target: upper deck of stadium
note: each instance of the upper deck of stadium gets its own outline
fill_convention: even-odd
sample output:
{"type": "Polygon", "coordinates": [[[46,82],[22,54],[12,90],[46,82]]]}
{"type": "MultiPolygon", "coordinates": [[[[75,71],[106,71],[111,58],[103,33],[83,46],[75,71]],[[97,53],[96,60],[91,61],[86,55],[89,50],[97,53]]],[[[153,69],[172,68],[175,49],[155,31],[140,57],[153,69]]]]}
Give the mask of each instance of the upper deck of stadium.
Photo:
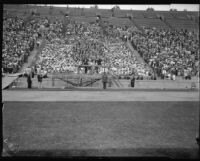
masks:
{"type": "Polygon", "coordinates": [[[145,11],[139,10],[115,10],[113,11],[110,9],[77,8],[57,7],[53,7],[52,10],[50,6],[23,5],[4,5],[4,11],[8,11],[12,15],[16,15],[22,16],[28,11],[33,10],[37,10],[41,17],[48,17],[52,20],[59,18],[63,18],[63,13],[68,13],[70,17],[74,19],[79,22],[96,22],[96,16],[99,15],[102,17],[103,21],[112,24],[120,26],[135,26],[139,28],[145,26],[154,27],[160,29],[169,29],[176,30],[185,29],[193,31],[198,31],[199,27],[199,13],[194,11],[155,11],[143,10],[145,11]]]}

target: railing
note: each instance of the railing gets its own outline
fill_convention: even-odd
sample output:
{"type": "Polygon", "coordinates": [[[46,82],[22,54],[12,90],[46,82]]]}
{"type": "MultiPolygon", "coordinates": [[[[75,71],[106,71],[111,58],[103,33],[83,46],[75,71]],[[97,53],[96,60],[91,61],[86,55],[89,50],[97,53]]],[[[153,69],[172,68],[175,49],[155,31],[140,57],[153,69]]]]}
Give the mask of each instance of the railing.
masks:
{"type": "MultiPolygon", "coordinates": [[[[92,75],[84,74],[68,75],[59,73],[56,75],[51,75],[47,77],[49,78],[43,78],[42,80],[42,84],[43,88],[67,88],[90,87],[100,87],[102,86],[101,75],[92,75]]],[[[19,78],[18,78],[10,84],[10,87],[17,88],[27,88],[28,85],[27,81],[27,77],[21,77],[19,78]]],[[[37,75],[36,74],[34,78],[30,78],[32,79],[32,86],[33,88],[37,88],[39,84],[37,79],[37,75]]]]}
{"type": "MultiPolygon", "coordinates": [[[[47,78],[43,78],[42,83],[42,87],[43,89],[48,88],[46,89],[57,88],[65,89],[70,88],[68,89],[75,88],[82,88],[86,87],[89,88],[102,89],[103,87],[103,82],[102,84],[101,78],[96,79],[92,78],[82,79],[82,80],[77,78],[73,79],[67,78],[60,79],[62,78],[54,78],[51,77],[47,78]]],[[[135,87],[132,89],[184,89],[199,89],[199,81],[197,80],[191,79],[193,80],[135,80],[135,87]]],[[[110,88],[114,89],[127,88],[132,88],[130,85],[132,80],[128,79],[119,79],[112,76],[108,78],[107,87],[110,88]]],[[[17,78],[10,86],[10,88],[27,88],[28,86],[27,82],[27,78],[17,78]]],[[[32,88],[35,89],[39,88],[39,84],[37,78],[35,77],[36,78],[32,78],[32,88]]]]}
{"type": "Polygon", "coordinates": [[[81,76],[72,78],[74,77],[72,75],[70,79],[70,76],[66,76],[62,75],[61,76],[57,76],[55,77],[54,75],[54,79],[53,76],[52,79],[56,80],[55,79],[56,78],[65,82],[68,84],[69,84],[75,87],[85,87],[90,86],[92,87],[94,83],[102,79],[98,77],[93,77],[89,76],[83,77],[81,76]]]}

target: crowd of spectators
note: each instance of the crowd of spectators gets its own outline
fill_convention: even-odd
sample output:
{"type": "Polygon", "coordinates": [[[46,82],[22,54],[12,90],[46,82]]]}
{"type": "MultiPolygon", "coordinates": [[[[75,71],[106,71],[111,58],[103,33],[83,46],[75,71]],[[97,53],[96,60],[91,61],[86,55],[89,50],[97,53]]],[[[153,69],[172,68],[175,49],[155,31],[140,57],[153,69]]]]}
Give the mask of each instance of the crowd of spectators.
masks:
{"type": "Polygon", "coordinates": [[[22,18],[17,16],[13,17],[6,17],[6,15],[3,19],[3,32],[2,53],[2,69],[4,73],[14,73],[16,72],[22,67],[23,63],[27,61],[28,56],[33,49],[34,47],[35,42],[38,37],[36,29],[36,25],[34,21],[34,20],[29,23],[26,24],[25,20],[22,18]]]}
{"type": "MultiPolygon", "coordinates": [[[[49,32],[45,35],[46,37],[47,43],[45,47],[42,51],[38,65],[42,66],[48,70],[48,72],[70,72],[68,71],[74,72],[78,72],[81,65],[85,66],[94,65],[101,65],[103,55],[102,54],[105,48],[104,47],[103,42],[101,42],[102,39],[99,28],[98,26],[80,23],[77,23],[73,21],[66,25],[62,23],[62,27],[56,26],[52,26],[60,23],[56,21],[52,24],[50,24],[49,32]],[[67,28],[63,33],[63,26],[67,28]],[[54,31],[59,28],[60,30],[54,31]]],[[[85,70],[87,74],[88,66],[85,70]]]]}
{"type": "Polygon", "coordinates": [[[140,79],[149,79],[149,77],[153,74],[150,68],[144,63],[139,62],[135,56],[126,45],[124,42],[120,42],[122,43],[110,45],[109,48],[110,50],[108,54],[107,54],[109,59],[108,59],[107,63],[109,63],[106,65],[110,65],[111,69],[115,75],[130,75],[134,73],[137,76],[142,78],[140,79]]]}
{"type": "Polygon", "coordinates": [[[177,30],[167,30],[163,29],[159,30],[155,28],[145,27],[144,26],[145,34],[136,32],[131,34],[131,41],[133,46],[140,54],[143,58],[157,74],[157,75],[163,79],[166,78],[171,79],[175,79],[176,76],[182,76],[186,79],[191,79],[191,75],[192,76],[198,75],[198,66],[199,62],[198,58],[199,50],[199,42],[195,33],[185,30],[175,31],[177,30]]]}
{"type": "Polygon", "coordinates": [[[80,73],[80,72],[93,74],[96,73],[109,72],[115,75],[131,75],[134,71],[140,76],[144,78],[148,78],[152,73],[151,69],[146,65],[138,62],[136,58],[129,49],[126,45],[124,37],[123,32],[127,32],[127,28],[118,27],[113,25],[109,25],[103,26],[98,23],[88,24],[90,23],[79,23],[71,20],[68,24],[62,24],[56,21],[52,24],[50,23],[50,27],[46,35],[47,43],[41,54],[40,59],[37,65],[41,66],[50,73],[55,72],[69,72],[80,73]],[[63,26],[67,28],[63,33],[63,26]]]}
{"type": "Polygon", "coordinates": [[[175,79],[175,76],[182,76],[187,79],[189,79],[194,75],[198,75],[198,64],[199,42],[194,32],[182,31],[175,31],[162,29],[160,30],[148,27],[144,27],[145,33],[139,32],[132,27],[119,27],[114,25],[104,24],[100,22],[91,23],[82,23],[71,20],[66,21],[58,20],[51,21],[46,18],[37,18],[27,21],[26,19],[15,16],[16,17],[4,17],[3,22],[3,33],[2,68],[3,72],[9,72],[14,73],[19,70],[27,59],[30,53],[34,48],[34,44],[36,43],[38,38],[42,37],[46,40],[46,44],[42,51],[36,66],[49,73],[58,72],[90,73],[90,74],[106,72],[108,71],[115,75],[128,75],[135,74],[140,79],[150,79],[152,76],[155,77],[155,72],[159,77],[163,78],[167,77],[171,79],[175,79]],[[126,40],[129,39],[134,47],[141,55],[147,64],[139,62],[135,56],[126,45],[126,40]]]}

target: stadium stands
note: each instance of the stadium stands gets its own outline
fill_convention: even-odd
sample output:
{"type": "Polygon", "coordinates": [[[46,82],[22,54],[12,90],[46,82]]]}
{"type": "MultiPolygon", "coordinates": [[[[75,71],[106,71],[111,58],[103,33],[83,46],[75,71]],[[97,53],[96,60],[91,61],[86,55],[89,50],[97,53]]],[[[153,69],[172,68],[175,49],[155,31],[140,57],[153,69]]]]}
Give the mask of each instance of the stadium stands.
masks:
{"type": "Polygon", "coordinates": [[[138,25],[142,27],[143,26],[155,27],[159,29],[163,29],[161,28],[165,29],[169,29],[169,28],[164,22],[159,19],[144,18],[137,19],[135,17],[134,20],[138,25]]]}
{"type": "MultiPolygon", "coordinates": [[[[137,70],[140,66],[136,60],[134,60],[134,56],[128,57],[131,55],[123,44],[128,39],[135,39],[135,41],[140,40],[133,35],[139,34],[129,29],[135,27],[139,29],[143,26],[150,27],[145,29],[147,31],[157,30],[159,31],[154,33],[161,36],[163,32],[166,34],[171,30],[177,30],[186,29],[189,31],[198,31],[198,12],[185,12],[150,11],[114,10],[114,17],[111,17],[113,11],[104,9],[65,8],[51,7],[52,12],[50,15],[50,7],[44,6],[45,7],[27,6],[29,7],[22,6],[16,7],[9,6],[3,10],[9,13],[10,17],[9,19],[8,14],[4,14],[3,47],[3,72],[7,72],[9,67],[14,73],[19,69],[20,69],[25,60],[24,55],[28,56],[38,38],[42,36],[47,40],[47,44],[42,51],[47,53],[41,55],[45,58],[37,65],[42,65],[46,68],[51,66],[50,70],[53,70],[53,64],[46,64],[51,56],[54,55],[58,65],[64,60],[69,59],[75,63],[80,63],[75,58],[78,54],[82,53],[82,55],[91,59],[95,56],[103,58],[103,53],[106,53],[109,47],[109,52],[113,53],[114,51],[118,51],[118,53],[107,55],[107,65],[116,68],[115,63],[120,57],[123,59],[123,52],[128,58],[127,63],[131,58],[136,62],[128,63],[129,69],[130,65],[135,65],[137,70]],[[29,10],[31,7],[35,10],[41,14],[39,15],[31,15],[29,10]],[[56,52],[62,49],[69,54],[67,59],[61,52],[56,52]],[[99,14],[102,18],[102,22],[97,23],[96,15],[99,14]],[[64,15],[67,11],[69,14],[69,20],[65,19],[64,15]],[[128,14],[133,18],[132,22],[128,17],[128,14]],[[15,10],[20,7],[20,11],[15,10]],[[91,42],[95,40],[95,44],[91,42]],[[77,51],[69,51],[73,49],[77,51]],[[60,44],[56,43],[57,40],[60,44]],[[47,54],[46,57],[43,55],[47,54]],[[47,59],[46,62],[43,60],[47,59]],[[13,16],[15,14],[18,16],[13,16]]],[[[133,43],[137,48],[140,53],[144,50],[146,50],[145,45],[150,40],[158,41],[156,35],[150,36],[149,34],[141,36],[142,44],[138,45],[133,43]]],[[[167,35],[170,37],[173,42],[177,36],[183,37],[181,33],[175,33],[175,37],[167,35]]],[[[194,34],[190,40],[192,41],[199,42],[194,39],[194,34]]],[[[149,58],[145,57],[146,62],[149,63],[149,58]]],[[[142,70],[148,70],[143,65],[142,70]]],[[[187,47],[187,50],[194,52],[192,50],[187,47]]],[[[183,42],[179,40],[181,45],[183,42]]],[[[151,50],[150,45],[148,50],[151,50]]]]}
{"type": "Polygon", "coordinates": [[[199,27],[197,23],[196,23],[192,20],[175,19],[167,19],[166,21],[176,30],[186,29],[192,31],[198,31],[199,27]]]}
{"type": "Polygon", "coordinates": [[[156,18],[156,12],[152,11],[144,11],[144,13],[143,14],[145,18],[156,18]]]}
{"type": "Polygon", "coordinates": [[[34,20],[29,23],[26,27],[23,19],[18,17],[14,17],[6,18],[4,16],[3,31],[3,48],[2,52],[3,66],[4,72],[8,72],[12,73],[12,72],[16,73],[22,66],[23,63],[27,60],[28,56],[33,49],[34,48],[34,44],[38,36],[35,32],[36,24],[34,24],[34,20]]]}
{"type": "Polygon", "coordinates": [[[172,12],[166,11],[156,11],[156,13],[162,15],[167,19],[169,19],[174,18],[172,14],[170,13],[172,12]]]}
{"type": "Polygon", "coordinates": [[[199,13],[197,12],[189,11],[191,12],[186,12],[187,14],[195,17],[195,18],[199,18],[199,13]]]}
{"type": "Polygon", "coordinates": [[[83,16],[79,16],[77,17],[73,17],[74,20],[80,23],[88,23],[95,22],[96,21],[96,17],[87,17],[83,16]]]}
{"type": "Polygon", "coordinates": [[[96,17],[96,12],[98,12],[94,9],[84,9],[83,13],[84,11],[84,16],[87,17],[96,17]]]}
{"type": "Polygon", "coordinates": [[[102,17],[107,17],[107,18],[112,16],[111,11],[110,10],[102,9],[98,12],[100,12],[102,17]]]}
{"type": "Polygon", "coordinates": [[[132,16],[135,18],[144,18],[143,12],[145,11],[137,11],[133,10],[135,11],[131,11],[132,16]]]}
{"type": "MultiPolygon", "coordinates": [[[[70,16],[77,16],[77,17],[82,15],[83,10],[81,9],[74,8],[70,8],[67,10],[68,12],[69,10],[70,16]]],[[[65,11],[65,12],[66,12],[66,11],[65,11]]]]}
{"type": "Polygon", "coordinates": [[[193,75],[198,75],[198,69],[197,71],[198,61],[198,56],[199,50],[198,41],[195,33],[186,31],[173,31],[167,30],[161,29],[163,30],[158,30],[154,28],[148,27],[144,27],[145,34],[141,35],[140,33],[133,34],[131,40],[135,49],[139,52],[146,62],[157,72],[158,76],[169,77],[169,79],[172,75],[179,76],[183,76],[187,79],[193,75]]]}
{"type": "Polygon", "coordinates": [[[126,17],[126,16],[128,12],[128,11],[119,10],[115,10],[114,13],[115,17],[119,18],[123,18],[126,17]]]}
{"type": "Polygon", "coordinates": [[[109,23],[117,26],[132,26],[133,25],[131,21],[127,18],[120,18],[112,17],[107,19],[109,23]]]}

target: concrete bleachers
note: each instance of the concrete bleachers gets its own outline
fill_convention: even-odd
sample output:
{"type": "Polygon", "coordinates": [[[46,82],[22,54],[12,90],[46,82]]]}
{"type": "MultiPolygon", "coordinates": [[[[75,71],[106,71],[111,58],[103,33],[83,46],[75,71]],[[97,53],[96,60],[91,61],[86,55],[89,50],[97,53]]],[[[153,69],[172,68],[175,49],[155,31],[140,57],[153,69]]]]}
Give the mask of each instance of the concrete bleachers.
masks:
{"type": "Polygon", "coordinates": [[[95,22],[96,21],[96,17],[86,17],[88,18],[84,17],[73,17],[74,20],[81,23],[82,22],[90,23],[91,22],[95,22]]]}
{"type": "Polygon", "coordinates": [[[87,17],[96,17],[96,11],[94,10],[86,9],[82,12],[84,12],[84,16],[87,17]]]}
{"type": "Polygon", "coordinates": [[[37,8],[37,10],[40,14],[41,15],[48,15],[49,11],[49,7],[43,6],[45,7],[39,8],[37,8]]]}
{"type": "MultiPolygon", "coordinates": [[[[82,9],[73,8],[69,8],[68,10],[70,14],[70,16],[81,16],[82,12],[82,9]]],[[[65,10],[65,12],[66,12],[66,11],[65,10]]]]}
{"type": "Polygon", "coordinates": [[[137,18],[134,19],[135,23],[136,23],[140,26],[144,26],[155,27],[159,29],[162,29],[160,28],[165,29],[169,29],[169,28],[164,22],[159,19],[155,19],[145,18],[135,19],[137,18]]]}
{"type": "Polygon", "coordinates": [[[199,18],[196,18],[195,20],[198,25],[199,23],[199,18]]]}
{"type": "Polygon", "coordinates": [[[131,13],[134,18],[144,18],[143,12],[145,11],[132,11],[131,13]]]}
{"type": "Polygon", "coordinates": [[[133,26],[132,22],[127,18],[122,18],[110,17],[112,18],[108,18],[107,21],[111,24],[118,26],[122,26],[125,25],[129,26],[133,26]]]}
{"type": "Polygon", "coordinates": [[[167,19],[166,21],[175,29],[177,30],[186,29],[191,31],[198,30],[198,24],[191,20],[174,19],[167,19]]]}
{"type": "Polygon", "coordinates": [[[112,14],[110,10],[102,9],[98,12],[100,13],[102,17],[111,17],[112,15],[112,14]]]}
{"type": "Polygon", "coordinates": [[[180,12],[175,11],[177,12],[171,12],[171,14],[172,14],[174,18],[179,19],[187,19],[187,12],[183,11],[178,11],[180,12]]]}
{"type": "MultiPolygon", "coordinates": [[[[173,24],[172,25],[172,28],[176,29],[185,28],[191,30],[193,29],[197,30],[199,21],[199,17],[198,12],[184,11],[148,11],[142,10],[144,11],[138,10],[124,10],[120,9],[122,10],[115,10],[114,13],[114,18],[113,16],[111,20],[109,20],[112,24],[116,24],[122,26],[125,24],[131,25],[131,23],[127,21],[121,20],[122,18],[126,18],[128,14],[132,15],[133,18],[136,19],[136,24],[137,22],[139,26],[148,26],[152,27],[169,29],[168,25],[163,22],[160,20],[156,19],[158,15],[163,16],[167,21],[168,22],[169,20],[169,25],[173,24]],[[195,16],[192,19],[191,16],[195,16]],[[193,19],[194,23],[192,21],[193,19]],[[120,24],[122,23],[123,25],[120,24]]],[[[61,14],[64,13],[69,12],[69,14],[72,18],[76,17],[75,19],[78,19],[78,21],[83,22],[89,22],[94,21],[94,19],[90,19],[90,17],[95,17],[99,13],[102,17],[103,18],[107,18],[111,19],[112,13],[111,9],[105,9],[83,8],[77,8],[57,7],[53,7],[52,15],[49,19],[53,19],[52,16],[57,16],[60,18],[64,15],[61,14]],[[84,15],[85,19],[81,18],[76,18],[79,17],[83,17],[84,15]],[[89,20],[86,19],[88,18],[89,20]]],[[[24,5],[6,5],[4,9],[4,10],[8,10],[10,13],[11,11],[14,16],[16,12],[19,15],[26,11],[26,12],[32,8],[34,9],[37,8],[37,11],[40,13],[41,17],[48,17],[50,8],[49,6],[40,6],[28,5],[30,6],[24,5]]]]}
{"type": "Polygon", "coordinates": [[[166,11],[156,11],[156,14],[163,15],[166,19],[170,19],[174,18],[172,14],[170,13],[172,12],[166,11]]]}
{"type": "Polygon", "coordinates": [[[187,12],[187,13],[196,17],[199,17],[199,13],[198,12],[194,12],[190,11],[192,12],[187,12]]]}
{"type": "Polygon", "coordinates": [[[115,17],[122,18],[127,17],[128,13],[129,14],[136,18],[144,18],[144,13],[147,11],[133,10],[116,10],[118,11],[114,11],[114,13],[115,17]]]}
{"type": "Polygon", "coordinates": [[[128,12],[126,11],[120,10],[116,10],[118,11],[114,11],[114,13],[115,17],[122,18],[122,17],[126,17],[126,16],[128,12]]]}
{"type": "Polygon", "coordinates": [[[144,11],[144,13],[143,13],[145,18],[156,18],[156,12],[152,11],[144,11]]]}

